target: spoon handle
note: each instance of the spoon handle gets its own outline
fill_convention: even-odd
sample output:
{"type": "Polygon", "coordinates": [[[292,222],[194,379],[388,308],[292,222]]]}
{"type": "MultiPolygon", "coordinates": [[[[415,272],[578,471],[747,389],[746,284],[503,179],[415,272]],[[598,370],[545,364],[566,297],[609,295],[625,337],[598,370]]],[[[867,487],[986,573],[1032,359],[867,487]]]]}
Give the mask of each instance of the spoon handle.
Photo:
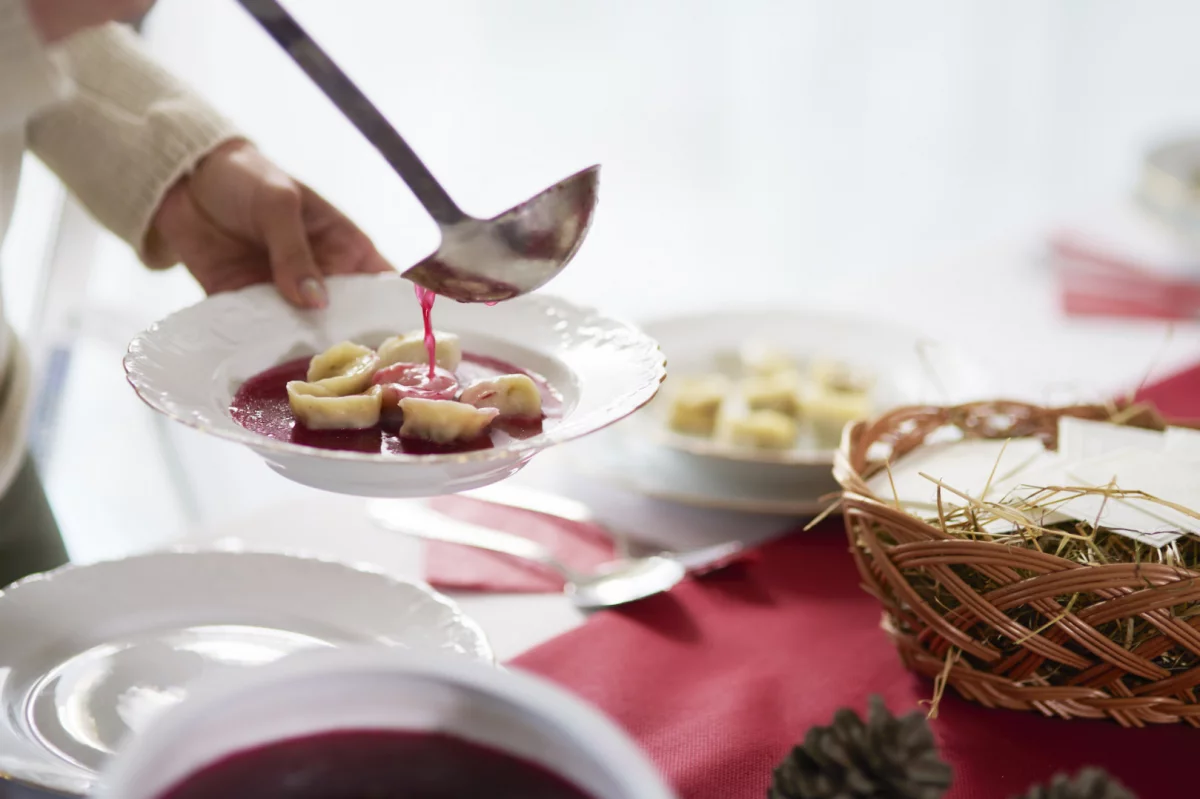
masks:
{"type": "Polygon", "coordinates": [[[353,82],[313,40],[285,8],[275,0],[237,0],[241,5],[269,34],[381,154],[406,183],[433,218],[441,225],[451,225],[461,221],[466,217],[399,133],[353,82]]]}
{"type": "Polygon", "coordinates": [[[555,570],[569,579],[575,576],[556,560],[548,549],[535,541],[516,535],[446,517],[414,502],[375,501],[370,504],[368,512],[373,521],[384,529],[425,539],[457,544],[497,552],[537,563],[555,570]]]}

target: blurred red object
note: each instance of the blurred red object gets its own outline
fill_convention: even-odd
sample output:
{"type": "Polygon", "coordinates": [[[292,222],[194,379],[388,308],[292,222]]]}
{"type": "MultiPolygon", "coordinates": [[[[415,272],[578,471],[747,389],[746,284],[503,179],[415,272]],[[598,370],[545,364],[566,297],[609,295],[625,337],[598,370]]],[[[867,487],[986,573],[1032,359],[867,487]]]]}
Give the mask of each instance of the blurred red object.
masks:
{"type": "Polygon", "coordinates": [[[1170,320],[1200,320],[1200,277],[1192,278],[1157,270],[1147,265],[1136,263],[1072,233],[1061,233],[1050,238],[1050,249],[1059,284],[1061,305],[1066,314],[1080,316],[1100,316],[1170,320]]]}

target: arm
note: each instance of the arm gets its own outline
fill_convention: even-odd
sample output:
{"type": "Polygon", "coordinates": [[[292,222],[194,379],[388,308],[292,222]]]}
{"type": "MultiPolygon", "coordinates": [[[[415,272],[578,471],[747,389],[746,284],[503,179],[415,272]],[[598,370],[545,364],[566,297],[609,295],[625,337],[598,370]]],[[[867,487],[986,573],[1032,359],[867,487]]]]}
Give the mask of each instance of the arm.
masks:
{"type": "Polygon", "coordinates": [[[110,24],[76,33],[61,44],[60,58],[76,89],[70,97],[39,112],[28,126],[30,148],[56,173],[98,221],[134,247],[147,265],[160,268],[172,265],[177,259],[158,235],[151,235],[152,221],[167,191],[189,173],[207,153],[239,136],[232,125],[144,54],[134,33],[122,25],[110,24]]]}
{"type": "MultiPolygon", "coordinates": [[[[393,269],[362,231],[310,188],[294,180],[242,138],[227,121],[144,54],[134,33],[123,26],[111,24],[74,34],[62,43],[62,60],[77,89],[69,99],[39,112],[28,127],[30,146],[100,222],[134,247],[148,267],[165,268],[182,261],[207,293],[234,290],[256,283],[273,281],[286,299],[299,307],[322,308],[326,303],[325,275],[387,272],[393,269]]],[[[96,2],[100,0],[55,0],[59,2],[96,2]]]]}
{"type": "Polygon", "coordinates": [[[66,74],[61,56],[55,49],[47,47],[29,6],[25,0],[0,0],[0,131],[22,128],[29,118],[50,105],[67,97],[71,90],[71,83],[66,74]]]}

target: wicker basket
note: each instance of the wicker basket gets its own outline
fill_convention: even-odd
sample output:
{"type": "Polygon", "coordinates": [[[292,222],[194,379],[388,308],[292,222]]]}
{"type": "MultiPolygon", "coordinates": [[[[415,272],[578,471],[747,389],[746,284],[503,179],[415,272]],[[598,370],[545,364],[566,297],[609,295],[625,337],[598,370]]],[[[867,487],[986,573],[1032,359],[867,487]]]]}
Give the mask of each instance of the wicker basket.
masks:
{"type": "MultiPolygon", "coordinates": [[[[1181,619],[1172,609],[1200,601],[1200,573],[1159,564],[1116,563],[1088,566],[1029,548],[954,536],[872,496],[863,479],[881,466],[867,462],[868,449],[877,444],[890,447],[893,460],[921,445],[932,433],[950,424],[971,438],[1041,437],[1048,448],[1056,448],[1057,422],[1061,415],[1108,420],[1113,409],[1095,406],[1049,409],[1016,402],[988,402],[948,408],[924,407],[898,409],[875,421],[848,426],[833,472],[844,490],[843,509],[848,538],[866,590],[883,604],[883,625],[908,668],[931,679],[940,678],[965,698],[990,707],[1030,710],[1065,718],[1110,718],[1126,726],[1181,722],[1200,727],[1200,614],[1181,619]],[[1152,635],[1130,651],[1097,628],[1135,618],[1148,622],[1152,635]],[[912,583],[933,579],[956,600],[945,607],[922,598],[912,583]],[[1165,656],[1192,668],[1172,673],[1159,664],[1165,656]],[[1088,598],[1068,608],[1062,597],[1088,598]],[[1038,625],[1025,626],[1016,619],[1040,618],[1038,625]],[[970,586],[987,582],[991,587],[983,594],[970,586]]],[[[1148,409],[1126,409],[1125,424],[1163,430],[1163,419],[1148,409]]]]}

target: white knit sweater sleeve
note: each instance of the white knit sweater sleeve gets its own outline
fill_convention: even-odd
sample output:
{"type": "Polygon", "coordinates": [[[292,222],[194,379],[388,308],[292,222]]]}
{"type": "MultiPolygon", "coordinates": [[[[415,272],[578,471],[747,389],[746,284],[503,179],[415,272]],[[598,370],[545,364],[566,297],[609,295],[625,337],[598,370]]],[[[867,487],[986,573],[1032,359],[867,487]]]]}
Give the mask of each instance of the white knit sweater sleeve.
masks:
{"type": "Polygon", "coordinates": [[[66,100],[50,105],[33,117],[27,129],[30,148],[65,184],[98,221],[134,247],[148,266],[170,267],[170,255],[148,233],[155,213],[167,190],[213,148],[240,135],[226,119],[148,57],[132,30],[123,25],[111,24],[72,36],[61,46],[61,58],[75,89],[66,100]]]}
{"type": "Polygon", "coordinates": [[[60,54],[54,49],[44,46],[35,29],[28,12],[28,0],[0,0],[0,131],[19,129],[35,114],[47,106],[68,96],[72,84],[66,75],[60,54]]]}

